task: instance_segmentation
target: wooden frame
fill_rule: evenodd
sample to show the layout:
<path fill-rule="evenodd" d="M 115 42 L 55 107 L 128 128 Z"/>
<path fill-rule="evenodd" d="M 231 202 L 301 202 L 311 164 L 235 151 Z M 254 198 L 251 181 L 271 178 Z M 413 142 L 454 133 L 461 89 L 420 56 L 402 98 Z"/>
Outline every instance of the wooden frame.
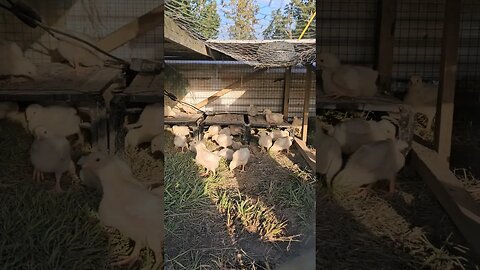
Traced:
<path fill-rule="evenodd" d="M 451 150 L 452 131 L 453 125 L 454 101 L 457 64 L 457 51 L 459 36 L 461 5 L 461 0 L 446 0 L 444 18 L 441 64 L 439 89 L 437 102 L 435 136 L 435 147 L 440 156 L 445 160 L 449 161 Z"/>
<path fill-rule="evenodd" d="M 396 18 L 397 4 L 397 0 L 384 0 L 378 2 L 380 13 L 377 25 L 378 32 L 377 33 L 377 37 L 376 68 L 379 72 L 378 85 L 380 91 L 390 90 L 391 84 L 392 74 L 393 58 L 394 36 Z"/>
<path fill-rule="evenodd" d="M 313 66 L 307 64 L 306 69 L 306 75 L 304 91 L 304 104 L 303 111 L 302 132 L 302 140 L 306 143 L 307 139 L 308 127 L 308 122 L 310 103 L 311 88 L 313 72 Z"/>
<path fill-rule="evenodd" d="M 109 52 L 123 45 L 133 39 L 138 37 L 143 34 L 154 29 L 159 26 L 163 25 L 164 11 L 164 4 L 162 4 L 143 15 L 139 17 L 135 20 L 123 26 L 105 37 L 97 42 L 97 46 L 102 49 Z"/>
<path fill-rule="evenodd" d="M 480 206 L 474 200 L 468 192 L 464 189 L 463 185 L 450 170 L 447 161 L 438 153 L 423 146 L 418 143 L 413 143 L 412 162 L 421 177 L 427 184 L 448 214 L 474 252 L 480 257 Z"/>
<path fill-rule="evenodd" d="M 186 31 L 176 24 L 175 21 L 167 16 L 164 16 L 164 36 L 166 40 L 176 43 L 195 52 L 205 56 L 211 57 L 210 52 L 206 45 L 201 41 L 194 38 Z"/>
<path fill-rule="evenodd" d="M 284 116 L 284 120 L 288 120 L 289 104 L 290 95 L 291 85 L 291 67 L 287 67 L 285 70 L 283 96 L 283 108 L 282 112 Z"/>

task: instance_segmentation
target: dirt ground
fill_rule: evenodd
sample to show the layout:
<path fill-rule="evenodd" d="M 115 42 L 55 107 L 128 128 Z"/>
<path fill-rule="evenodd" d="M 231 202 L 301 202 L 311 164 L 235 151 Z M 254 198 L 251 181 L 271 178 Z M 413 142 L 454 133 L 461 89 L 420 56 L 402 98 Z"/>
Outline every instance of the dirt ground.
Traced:
<path fill-rule="evenodd" d="M 303 250 L 314 246 L 314 199 L 312 175 L 306 170 L 306 165 L 300 155 L 293 150 L 289 155 L 260 153 L 260 149 L 253 143 L 249 147 L 251 156 L 245 172 L 240 172 L 238 167 L 234 172 L 229 172 L 224 160 L 221 165 L 217 177 L 199 178 L 199 167 L 194 163 L 195 153 L 181 153 L 172 146 L 173 136 L 167 132 L 166 163 L 165 185 L 166 189 L 166 220 L 167 224 L 166 253 L 167 269 L 270 269 L 292 256 L 300 254 Z M 169 196 L 171 192 L 190 194 L 183 204 L 173 202 L 169 204 Z M 210 150 L 215 147 L 213 143 L 207 143 Z M 177 164 L 176 168 L 169 164 Z M 180 187 L 187 183 L 188 187 Z"/>

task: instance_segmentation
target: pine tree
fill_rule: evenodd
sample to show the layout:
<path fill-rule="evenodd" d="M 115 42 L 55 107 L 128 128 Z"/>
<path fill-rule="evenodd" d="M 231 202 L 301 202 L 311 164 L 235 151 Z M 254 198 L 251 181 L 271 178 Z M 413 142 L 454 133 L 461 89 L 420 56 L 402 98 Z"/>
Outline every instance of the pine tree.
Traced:
<path fill-rule="evenodd" d="M 222 2 L 225 13 L 226 18 L 232 21 L 233 23 L 228 29 L 229 35 L 231 39 L 243 40 L 256 39 L 255 31 L 255 27 L 258 22 L 257 15 L 259 11 L 259 7 L 254 0 L 226 0 Z"/>
<path fill-rule="evenodd" d="M 207 39 L 214 38 L 218 37 L 220 22 L 220 17 L 217 11 L 217 0 L 171 0 L 169 4 L 173 7 L 176 15 L 180 19 L 182 19 L 188 22 L 192 28 L 191 31 L 195 32 L 203 37 Z"/>
<path fill-rule="evenodd" d="M 311 17 L 315 11 L 315 0 L 292 0 L 288 5 L 284 7 L 283 11 L 279 9 L 272 11 L 272 20 L 267 28 L 263 31 L 264 38 L 269 39 L 295 39 L 299 37 L 306 26 Z M 313 20 L 303 38 L 315 38 L 315 20 Z"/>

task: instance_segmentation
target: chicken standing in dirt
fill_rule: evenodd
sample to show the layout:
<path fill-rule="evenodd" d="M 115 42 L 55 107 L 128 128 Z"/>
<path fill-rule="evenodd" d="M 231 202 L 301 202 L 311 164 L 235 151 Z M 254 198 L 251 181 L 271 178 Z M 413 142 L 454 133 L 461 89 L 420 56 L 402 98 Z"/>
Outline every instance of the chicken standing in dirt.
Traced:
<path fill-rule="evenodd" d="M 259 133 L 260 137 L 258 143 L 261 148 L 262 153 L 264 151 L 262 150 L 268 151 L 273 144 L 273 142 L 272 133 L 266 132 L 268 131 L 260 131 Z"/>
<path fill-rule="evenodd" d="M 234 152 L 233 155 L 231 163 L 230 162 L 229 167 L 230 171 L 233 171 L 236 167 L 241 166 L 242 166 L 242 170 L 240 171 L 245 171 L 245 165 L 247 164 L 250 157 L 250 152 L 248 148 L 243 148 Z"/>
<path fill-rule="evenodd" d="M 283 137 L 278 139 L 277 139 L 270 149 L 270 151 L 275 152 L 279 152 L 285 150 L 286 150 L 287 154 L 289 153 L 289 149 L 293 143 L 293 137 Z"/>
<path fill-rule="evenodd" d="M 162 248 L 163 236 L 163 202 L 160 196 L 148 190 L 144 187 L 124 168 L 115 159 L 102 153 L 97 152 L 84 157 L 78 162 L 83 169 L 92 171 L 100 180 L 103 188 L 103 194 L 99 209 L 99 216 L 100 220 L 103 225 L 113 227 L 117 229 L 123 234 L 135 241 L 135 245 L 131 254 L 114 263 L 114 265 L 123 265 L 128 264 L 131 266 L 139 258 L 141 249 L 146 246 L 153 250 L 155 257 L 155 263 L 153 269 L 159 269 L 163 264 Z"/>
<path fill-rule="evenodd" d="M 364 185 L 370 185 L 380 180 L 388 179 L 390 183 L 389 188 L 389 193 L 394 194 L 396 174 L 402 169 L 405 163 L 405 158 L 402 152 L 409 146 L 405 142 L 397 140 L 386 139 L 361 146 L 355 153 L 351 155 L 344 169 L 333 179 L 333 188 L 350 189 L 358 188 Z"/>
<path fill-rule="evenodd" d="M 196 155 L 196 156 L 195 160 L 197 164 L 205 168 L 206 169 L 206 173 L 202 174 L 202 176 L 207 176 L 210 170 L 211 172 L 212 170 L 214 176 L 216 175 L 216 171 L 219 166 L 219 163 L 221 159 L 221 157 L 211 152 L 207 149 L 205 144 L 202 142 L 200 142 L 195 145 Z"/>
<path fill-rule="evenodd" d="M 76 180 L 78 179 L 75 172 L 75 166 L 71 158 L 71 150 L 69 142 L 65 137 L 53 134 L 49 130 L 42 126 L 38 126 L 34 131 L 36 137 L 32 144 L 30 151 L 30 158 L 34 167 L 33 176 L 34 180 L 39 181 L 44 179 L 43 173 L 47 172 L 51 172 L 55 173 L 56 183 L 54 189 L 55 192 L 63 192 L 60 182 L 63 173 L 69 171 Z"/>

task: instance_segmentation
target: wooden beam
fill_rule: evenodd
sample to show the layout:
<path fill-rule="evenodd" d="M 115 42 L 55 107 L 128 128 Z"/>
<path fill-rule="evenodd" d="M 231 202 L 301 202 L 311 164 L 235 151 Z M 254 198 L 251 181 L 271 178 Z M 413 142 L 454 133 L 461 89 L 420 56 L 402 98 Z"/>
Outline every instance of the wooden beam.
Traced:
<path fill-rule="evenodd" d="M 377 60 L 376 67 L 379 73 L 378 85 L 380 91 L 390 90 L 392 73 L 393 59 L 394 37 L 397 4 L 397 0 L 384 0 L 379 2 L 379 7 L 380 13 L 377 26 L 378 31 L 377 38 Z"/>
<path fill-rule="evenodd" d="M 302 135 L 302 140 L 306 143 L 307 139 L 308 127 L 308 118 L 309 114 L 311 89 L 312 79 L 313 67 L 307 64 L 306 69 L 306 76 L 304 88 L 304 101 L 303 114 Z"/>
<path fill-rule="evenodd" d="M 452 130 L 453 122 L 455 87 L 457 66 L 457 51 L 459 36 L 461 5 L 461 0 L 446 0 L 445 9 L 441 61 L 440 80 L 438 96 L 437 102 L 435 136 L 435 144 L 437 151 L 441 157 L 449 162 L 451 150 Z"/>
<path fill-rule="evenodd" d="M 135 20 L 123 26 L 117 30 L 103 38 L 97 42 L 97 46 L 102 49 L 108 52 L 112 51 L 117 48 L 118 48 L 137 37 L 138 37 L 147 32 L 150 31 L 163 24 L 164 12 L 164 5 L 162 4 L 147 13 L 139 17 Z"/>
<path fill-rule="evenodd" d="M 284 116 L 284 120 L 288 119 L 289 103 L 291 84 L 291 67 L 287 67 L 285 70 L 284 83 L 283 104 L 283 108 L 282 112 Z"/>
<path fill-rule="evenodd" d="M 235 82 L 220 90 L 211 96 L 195 105 L 197 108 L 201 108 L 207 105 L 216 100 L 222 96 L 230 92 L 235 89 L 243 86 L 243 84 L 253 79 L 260 74 L 264 73 L 267 69 L 258 69 L 253 72 L 248 74 Z"/>
<path fill-rule="evenodd" d="M 449 169 L 447 161 L 437 153 L 413 141 L 412 150 L 412 161 L 417 171 L 432 191 L 438 200 L 449 215 L 473 251 L 480 257 L 480 206 L 464 188 L 462 184 Z"/>
<path fill-rule="evenodd" d="M 174 20 L 166 16 L 164 18 L 164 35 L 166 40 L 176 43 L 182 46 L 198 53 L 202 55 L 209 56 L 210 58 L 209 52 L 206 46 L 202 41 L 198 40 L 193 37 L 186 31 L 176 24 Z"/>
<path fill-rule="evenodd" d="M 316 157 L 314 153 L 306 146 L 305 142 L 297 138 L 295 138 L 294 141 L 295 145 L 302 156 L 306 161 L 308 165 L 315 174 L 316 171 Z"/>

